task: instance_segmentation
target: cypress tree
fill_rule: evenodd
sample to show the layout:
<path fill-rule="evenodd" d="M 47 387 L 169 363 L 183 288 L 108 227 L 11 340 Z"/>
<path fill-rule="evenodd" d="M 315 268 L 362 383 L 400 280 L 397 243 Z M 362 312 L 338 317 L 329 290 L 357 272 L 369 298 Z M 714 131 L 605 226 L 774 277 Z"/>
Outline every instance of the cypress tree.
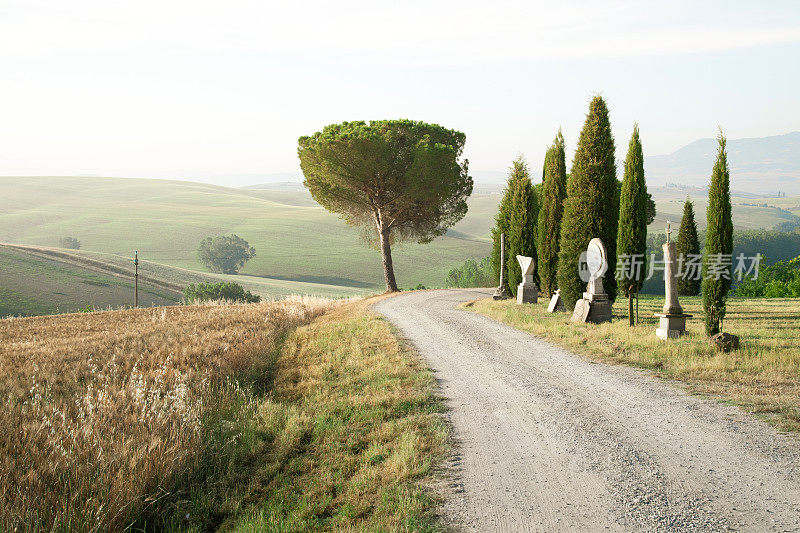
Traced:
<path fill-rule="evenodd" d="M 541 201 L 537 226 L 537 250 L 538 254 L 537 269 L 540 280 L 540 289 L 547 297 L 552 296 L 557 288 L 557 272 L 560 230 L 566 194 L 565 142 L 560 128 L 552 146 L 547 149 L 543 170 L 543 179 Z"/>
<path fill-rule="evenodd" d="M 643 260 L 646 252 L 648 209 L 648 195 L 644 172 L 642 146 L 640 141 L 638 125 L 635 123 L 624 167 L 624 177 L 621 188 L 617 242 L 617 258 L 628 256 L 628 260 L 623 263 L 618 281 L 621 285 L 620 292 L 628 297 L 629 325 L 634 325 L 632 296 L 636 295 L 641 288 L 644 278 L 644 269 Z M 643 262 L 637 265 L 638 260 Z"/>
<path fill-rule="evenodd" d="M 578 260 L 592 238 L 598 237 L 603 241 L 608 253 L 608 270 L 603 281 L 604 288 L 612 300 L 616 298 L 616 244 L 619 203 L 617 195 L 617 186 L 614 142 L 605 101 L 597 95 L 591 102 L 584 126 L 579 139 L 567 185 L 567 196 L 565 200 L 561 228 L 557 277 L 562 299 L 569 310 L 581 296 L 586 284 L 579 277 Z"/>
<path fill-rule="evenodd" d="M 700 255 L 700 247 L 697 226 L 695 220 L 693 205 L 691 201 L 687 199 L 684 204 L 684 208 L 678 236 L 676 244 L 676 250 L 679 257 L 684 257 L 684 266 L 690 255 Z M 696 296 L 700 291 L 702 279 L 690 279 L 682 276 L 677 279 L 679 296 Z"/>
<path fill-rule="evenodd" d="M 730 176 L 727 161 L 726 140 L 721 131 L 718 137 L 719 144 L 717 158 L 712 172 L 707 212 L 707 224 L 703 272 L 702 291 L 706 333 L 710 336 L 720 332 L 722 319 L 725 317 L 727 294 L 731 286 L 730 257 L 733 247 L 733 235 L 732 212 L 730 196 Z"/>
<path fill-rule="evenodd" d="M 499 280 L 500 272 L 500 233 L 506 233 L 506 253 L 505 277 L 506 287 L 511 294 L 516 294 L 516 288 L 521 279 L 521 274 L 516 255 L 526 255 L 536 258 L 535 251 L 535 225 L 538 214 L 538 201 L 530 179 L 529 172 L 523 157 L 521 155 L 512 163 L 503 196 L 495 220 L 495 226 L 492 232 L 493 241 L 492 262 L 493 271 Z"/>
<path fill-rule="evenodd" d="M 493 274 L 498 281 L 501 279 L 501 267 L 505 269 L 505 265 L 501 265 L 501 234 L 505 233 L 507 239 L 508 235 L 509 210 L 511 198 L 509 190 L 509 184 L 507 183 L 504 193 L 498 208 L 498 212 L 495 218 L 495 226 L 492 230 L 493 247 L 491 258 L 491 265 Z M 504 280 L 508 290 L 508 279 L 506 275 Z M 506 240 L 506 257 L 508 254 L 508 241 Z"/>
<path fill-rule="evenodd" d="M 512 294 L 516 295 L 518 285 L 522 280 L 521 268 L 515 256 L 520 255 L 532 257 L 538 263 L 537 251 L 535 245 L 536 229 L 539 207 L 538 197 L 531 181 L 529 171 L 524 160 L 521 156 L 512 163 L 511 175 L 512 173 L 511 199 L 509 208 L 507 272 L 509 287 Z M 534 281 L 538 283 L 537 277 L 534 272 Z"/>

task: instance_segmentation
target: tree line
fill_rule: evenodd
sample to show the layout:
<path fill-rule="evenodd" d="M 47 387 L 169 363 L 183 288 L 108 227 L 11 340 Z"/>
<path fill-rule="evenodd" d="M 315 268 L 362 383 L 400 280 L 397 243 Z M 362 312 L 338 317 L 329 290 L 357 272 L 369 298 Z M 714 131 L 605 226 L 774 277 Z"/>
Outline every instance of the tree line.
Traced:
<path fill-rule="evenodd" d="M 655 219 L 655 204 L 646 187 L 642 144 L 638 124 L 634 125 L 624 165 L 623 179 L 618 181 L 615 157 L 615 144 L 606 103 L 601 96 L 592 99 L 578 142 L 569 174 L 566 169 L 564 137 L 560 129 L 545 154 L 541 184 L 533 186 L 528 168 L 522 156 L 513 162 L 492 232 L 493 248 L 491 257 L 493 272 L 498 279 L 503 268 L 508 292 L 515 294 L 521 275 L 515 255 L 523 255 L 537 259 L 537 283 L 544 295 L 551 296 L 557 288 L 568 310 L 581 298 L 585 285 L 579 274 L 579 258 L 592 238 L 600 237 L 608 252 L 608 268 L 602 284 L 613 301 L 620 295 L 628 297 L 628 312 L 633 326 L 633 300 L 641 290 L 647 274 L 648 225 Z M 702 290 L 707 334 L 718 333 L 725 314 L 725 302 L 731 286 L 730 266 L 727 275 L 717 278 L 709 275 L 709 259 L 721 255 L 730 255 L 733 250 L 733 228 L 731 215 L 730 180 L 724 135 L 720 134 L 716 161 L 712 170 L 701 281 L 679 279 L 680 293 L 695 295 Z M 687 199 L 676 245 L 678 253 L 700 254 L 700 243 L 692 205 Z M 506 234 L 505 264 L 501 264 L 500 234 Z M 641 262 L 626 260 L 631 257 L 641 258 Z"/>

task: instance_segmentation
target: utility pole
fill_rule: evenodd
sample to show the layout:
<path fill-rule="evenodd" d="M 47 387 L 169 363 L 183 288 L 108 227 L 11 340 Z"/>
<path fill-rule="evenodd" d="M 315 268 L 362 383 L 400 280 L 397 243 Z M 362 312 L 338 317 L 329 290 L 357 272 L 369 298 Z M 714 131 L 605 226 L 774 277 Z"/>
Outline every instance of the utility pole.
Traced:
<path fill-rule="evenodd" d="M 138 258 L 138 251 L 135 251 L 134 266 L 135 264 L 135 300 L 134 307 L 138 309 L 138 263 L 139 265 Z"/>

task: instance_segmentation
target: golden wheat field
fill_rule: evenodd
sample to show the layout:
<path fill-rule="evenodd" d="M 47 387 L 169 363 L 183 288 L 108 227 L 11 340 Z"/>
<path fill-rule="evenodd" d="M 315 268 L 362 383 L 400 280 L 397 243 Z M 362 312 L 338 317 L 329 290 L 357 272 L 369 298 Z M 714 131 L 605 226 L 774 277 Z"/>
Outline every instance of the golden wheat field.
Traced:
<path fill-rule="evenodd" d="M 238 379 L 245 372 L 257 377 L 251 383 L 269 380 L 276 347 L 288 330 L 308 322 L 334 305 L 330 300 L 299 298 L 255 305 L 200 305 L 0 320 L 0 392 L 7 401 L 0 418 L 0 517 L 5 528 L 118 530 L 138 522 L 144 527 L 171 500 L 201 459 L 204 415 L 222 403 L 236 403 Z"/>
<path fill-rule="evenodd" d="M 449 431 L 441 418 L 442 405 L 435 393 L 435 380 L 416 354 L 394 336 L 387 323 L 368 309 L 374 299 L 357 301 L 295 297 L 283 301 L 245 305 L 212 304 L 0 320 L 0 391 L 7 400 L 0 417 L 0 531 L 294 531 L 317 530 L 355 531 L 436 530 L 435 501 L 423 483 L 447 449 Z"/>

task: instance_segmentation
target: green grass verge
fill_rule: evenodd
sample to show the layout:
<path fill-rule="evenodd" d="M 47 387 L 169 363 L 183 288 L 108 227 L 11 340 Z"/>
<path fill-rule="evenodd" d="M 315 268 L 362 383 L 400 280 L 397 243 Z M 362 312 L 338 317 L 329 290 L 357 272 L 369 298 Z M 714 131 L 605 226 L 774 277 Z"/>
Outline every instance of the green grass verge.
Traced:
<path fill-rule="evenodd" d="M 220 407 L 215 416 L 223 423 L 212 423 L 205 471 L 192 490 L 190 499 L 177 510 L 170 529 L 245 531 L 439 531 L 435 514 L 436 500 L 423 484 L 448 447 L 449 432 L 441 417 L 444 405 L 436 396 L 433 376 L 413 352 L 398 341 L 387 323 L 358 303 L 330 313 L 288 335 L 269 372 L 272 377 L 265 390 L 242 391 L 241 401 Z"/>

